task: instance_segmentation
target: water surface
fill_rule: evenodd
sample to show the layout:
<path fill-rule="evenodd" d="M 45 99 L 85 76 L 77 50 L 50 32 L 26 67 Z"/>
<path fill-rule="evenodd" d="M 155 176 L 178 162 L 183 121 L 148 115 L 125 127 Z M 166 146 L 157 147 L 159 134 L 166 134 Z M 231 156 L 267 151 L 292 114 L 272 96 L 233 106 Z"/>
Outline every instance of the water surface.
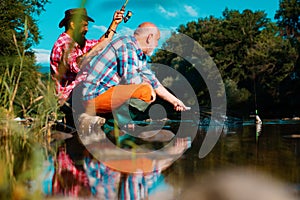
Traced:
<path fill-rule="evenodd" d="M 177 160 L 165 173 L 166 180 L 172 187 L 175 193 L 179 194 L 187 189 L 190 184 L 199 180 L 208 174 L 213 174 L 224 169 L 231 169 L 233 170 L 243 168 L 250 168 L 251 170 L 264 173 L 289 185 L 297 191 L 299 191 L 300 179 L 299 159 L 300 157 L 300 122 L 295 120 L 265 120 L 259 128 L 251 121 L 245 122 L 241 125 L 237 126 L 225 127 L 224 131 L 216 144 L 210 153 L 205 157 L 201 159 L 198 156 L 199 149 L 205 136 L 205 127 L 200 127 L 198 134 L 193 143 L 192 148 L 187 151 L 181 159 Z"/>

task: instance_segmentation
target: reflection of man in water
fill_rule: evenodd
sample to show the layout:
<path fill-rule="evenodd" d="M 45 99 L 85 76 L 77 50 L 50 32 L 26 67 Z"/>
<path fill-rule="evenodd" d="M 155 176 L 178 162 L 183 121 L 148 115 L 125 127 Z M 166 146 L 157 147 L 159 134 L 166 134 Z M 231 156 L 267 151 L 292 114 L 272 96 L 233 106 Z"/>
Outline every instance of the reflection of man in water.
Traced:
<path fill-rule="evenodd" d="M 172 156 L 181 155 L 190 146 L 187 146 L 186 138 L 178 138 L 174 143 L 172 147 L 167 150 L 164 158 L 150 159 L 145 158 L 122 159 L 118 160 L 110 159 L 110 160 L 101 162 L 89 159 L 85 159 L 84 167 L 88 177 L 92 193 L 96 197 L 100 199 L 133 199 L 137 200 L 148 199 L 169 199 L 175 194 L 172 194 L 173 190 L 164 180 L 164 176 L 162 175 L 162 171 L 169 167 L 173 162 Z"/>
<path fill-rule="evenodd" d="M 44 186 L 48 195 L 64 195 L 70 197 L 83 197 L 88 198 L 93 196 L 99 199 L 138 199 L 146 199 L 152 197 L 155 199 L 167 199 L 164 197 L 170 197 L 172 189 L 169 185 L 165 183 L 162 171 L 169 167 L 173 163 L 172 156 L 181 155 L 187 148 L 185 139 L 178 139 L 170 149 L 166 153 L 165 159 L 161 159 L 151 160 L 143 158 L 126 159 L 114 160 L 102 162 L 95 160 L 89 156 L 86 157 L 83 170 L 79 170 L 66 152 L 65 148 L 59 148 L 56 160 L 51 162 L 53 169 L 54 177 L 46 177 L 54 180 L 50 182 L 48 180 L 44 181 Z M 52 182 L 51 187 L 47 184 Z"/>

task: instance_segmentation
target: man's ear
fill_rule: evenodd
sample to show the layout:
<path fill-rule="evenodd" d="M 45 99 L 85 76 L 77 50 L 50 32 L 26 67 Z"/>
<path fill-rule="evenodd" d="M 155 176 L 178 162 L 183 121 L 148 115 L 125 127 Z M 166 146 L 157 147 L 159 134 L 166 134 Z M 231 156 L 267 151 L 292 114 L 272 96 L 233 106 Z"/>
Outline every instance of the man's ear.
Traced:
<path fill-rule="evenodd" d="M 148 45 L 150 43 L 153 37 L 153 34 L 149 34 L 147 37 L 146 41 Z"/>
<path fill-rule="evenodd" d="M 75 28 L 75 24 L 72 20 L 70 23 L 70 28 L 74 30 Z"/>

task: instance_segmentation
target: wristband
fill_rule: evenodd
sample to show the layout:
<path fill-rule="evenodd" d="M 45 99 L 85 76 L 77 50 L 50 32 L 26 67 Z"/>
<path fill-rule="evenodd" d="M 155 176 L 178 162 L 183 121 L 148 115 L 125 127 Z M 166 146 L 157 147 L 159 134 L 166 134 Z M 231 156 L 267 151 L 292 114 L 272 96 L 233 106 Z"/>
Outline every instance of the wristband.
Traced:
<path fill-rule="evenodd" d="M 106 31 L 105 36 L 107 38 L 110 32 L 111 31 L 115 33 L 116 33 L 116 31 L 110 28 Z"/>
<path fill-rule="evenodd" d="M 108 29 L 115 33 L 117 33 L 115 30 L 111 29 Z"/>

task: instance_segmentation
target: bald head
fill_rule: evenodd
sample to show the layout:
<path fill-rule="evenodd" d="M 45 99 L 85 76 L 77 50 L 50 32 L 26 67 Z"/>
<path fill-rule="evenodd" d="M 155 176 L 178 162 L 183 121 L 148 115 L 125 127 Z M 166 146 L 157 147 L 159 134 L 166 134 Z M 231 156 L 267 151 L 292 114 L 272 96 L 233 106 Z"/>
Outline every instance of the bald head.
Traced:
<path fill-rule="evenodd" d="M 150 34 L 157 34 L 159 31 L 156 25 L 150 22 L 145 22 L 141 24 L 140 24 L 136 30 L 135 29 L 134 35 L 137 36 L 144 36 Z"/>
<path fill-rule="evenodd" d="M 140 24 L 136 30 L 135 29 L 134 35 L 138 42 L 141 48 L 145 54 L 150 55 L 152 54 L 153 50 L 157 47 L 158 43 L 158 41 L 160 38 L 160 32 L 157 26 L 154 24 L 150 22 L 145 22 L 141 24 Z"/>

